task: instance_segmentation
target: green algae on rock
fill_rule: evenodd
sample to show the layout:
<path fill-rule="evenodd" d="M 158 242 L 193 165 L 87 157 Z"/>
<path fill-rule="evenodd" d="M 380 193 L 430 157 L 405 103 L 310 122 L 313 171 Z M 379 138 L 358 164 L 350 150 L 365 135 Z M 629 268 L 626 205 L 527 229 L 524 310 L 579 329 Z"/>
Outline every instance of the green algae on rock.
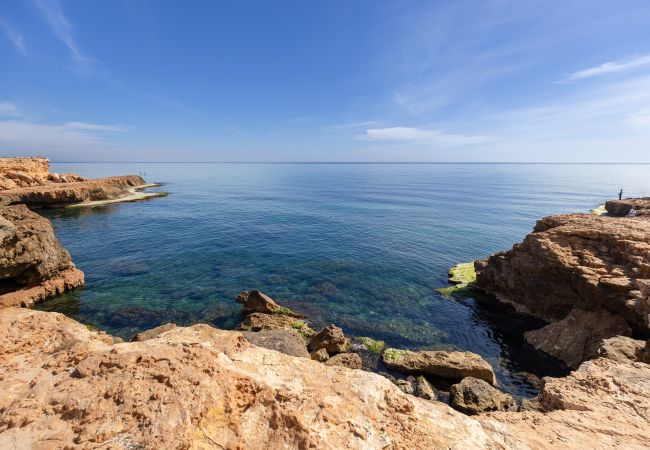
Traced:
<path fill-rule="evenodd" d="M 455 285 L 449 287 L 436 289 L 436 291 L 443 295 L 444 297 L 449 298 L 454 295 L 465 296 L 469 295 L 474 291 L 474 287 L 476 280 L 476 273 L 474 267 L 474 261 L 471 262 L 458 264 L 449 269 L 449 282 Z"/>
<path fill-rule="evenodd" d="M 380 340 L 376 340 L 369 337 L 360 337 L 359 339 L 361 343 L 365 348 L 368 351 L 372 353 L 379 354 L 385 346 L 385 342 Z"/>

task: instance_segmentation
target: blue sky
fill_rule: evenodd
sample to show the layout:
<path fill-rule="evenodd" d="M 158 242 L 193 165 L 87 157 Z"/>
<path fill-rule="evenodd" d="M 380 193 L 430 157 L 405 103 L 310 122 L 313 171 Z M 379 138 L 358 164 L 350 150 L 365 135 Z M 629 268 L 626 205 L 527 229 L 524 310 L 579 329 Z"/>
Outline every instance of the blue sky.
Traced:
<path fill-rule="evenodd" d="M 650 2 L 645 0 L 535 1 L 506 0 L 454 1 L 204 1 L 138 0 L 110 1 L 3 0 L 0 6 L 0 155 L 45 155 L 56 161 L 522 161 L 650 162 Z"/>

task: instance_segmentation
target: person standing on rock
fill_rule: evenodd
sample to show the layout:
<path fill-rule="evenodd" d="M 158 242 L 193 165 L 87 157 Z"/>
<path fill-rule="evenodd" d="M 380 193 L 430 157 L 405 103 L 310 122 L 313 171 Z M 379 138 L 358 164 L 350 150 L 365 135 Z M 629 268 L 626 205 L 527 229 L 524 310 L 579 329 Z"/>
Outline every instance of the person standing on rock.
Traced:
<path fill-rule="evenodd" d="M 618 195 L 620 201 L 622 199 L 623 191 L 623 189 L 621 188 Z"/>

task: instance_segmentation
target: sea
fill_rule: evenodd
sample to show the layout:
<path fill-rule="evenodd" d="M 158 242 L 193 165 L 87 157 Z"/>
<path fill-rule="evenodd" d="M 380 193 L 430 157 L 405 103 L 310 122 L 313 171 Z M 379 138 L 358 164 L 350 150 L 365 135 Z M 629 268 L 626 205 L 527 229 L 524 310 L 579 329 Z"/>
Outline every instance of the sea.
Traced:
<path fill-rule="evenodd" d="M 489 297 L 445 298 L 435 289 L 448 286 L 448 269 L 455 264 L 476 260 L 510 248 L 530 232 L 539 218 L 554 214 L 588 211 L 623 192 L 625 196 L 650 196 L 649 164 L 383 164 L 309 163 L 142 163 L 52 163 L 51 170 L 58 173 L 72 172 L 88 177 L 143 173 L 145 180 L 162 184 L 147 190 L 167 192 L 171 195 L 138 202 L 39 211 L 52 221 L 57 236 L 86 276 L 86 286 L 38 305 L 39 309 L 61 312 L 82 322 L 127 339 L 137 332 L 169 322 L 185 325 L 205 322 L 224 329 L 234 329 L 241 320 L 241 307 L 234 299 L 241 290 L 260 289 L 283 305 L 308 316 L 315 330 L 334 322 L 351 336 L 366 336 L 385 341 L 388 346 L 405 349 L 432 349 L 472 351 L 481 355 L 494 366 L 500 387 L 521 399 L 537 394 L 535 376 L 560 376 L 565 369 L 524 344 L 522 332 L 542 326 L 543 322 L 515 314 Z"/>

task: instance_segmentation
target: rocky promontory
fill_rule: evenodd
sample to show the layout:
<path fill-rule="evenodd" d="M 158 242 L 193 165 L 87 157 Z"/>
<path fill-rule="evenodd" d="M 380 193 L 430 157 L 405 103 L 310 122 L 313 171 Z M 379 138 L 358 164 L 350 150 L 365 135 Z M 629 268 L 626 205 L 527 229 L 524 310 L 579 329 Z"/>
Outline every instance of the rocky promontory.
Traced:
<path fill-rule="evenodd" d="M 134 194 L 136 190 L 148 186 L 142 177 L 135 175 L 118 176 L 94 179 L 88 179 L 72 173 L 64 174 L 50 173 L 49 168 L 49 161 L 45 158 L 0 158 L 0 205 L 25 204 L 31 207 L 54 207 L 80 203 L 85 203 L 123 199 L 127 199 Z M 161 195 L 156 193 L 149 196 Z"/>

